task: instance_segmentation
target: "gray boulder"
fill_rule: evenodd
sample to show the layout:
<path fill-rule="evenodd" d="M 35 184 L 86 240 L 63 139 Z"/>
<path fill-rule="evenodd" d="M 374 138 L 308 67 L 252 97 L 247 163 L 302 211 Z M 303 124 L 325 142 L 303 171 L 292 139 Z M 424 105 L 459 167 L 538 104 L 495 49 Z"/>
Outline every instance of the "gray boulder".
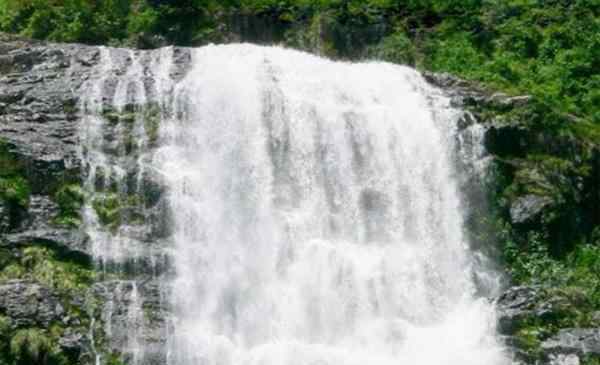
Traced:
<path fill-rule="evenodd" d="M 542 213 L 545 208 L 553 204 L 553 201 L 550 197 L 531 194 L 527 194 L 516 199 L 510 206 L 510 212 L 511 222 L 514 224 L 520 224 L 532 221 Z"/>

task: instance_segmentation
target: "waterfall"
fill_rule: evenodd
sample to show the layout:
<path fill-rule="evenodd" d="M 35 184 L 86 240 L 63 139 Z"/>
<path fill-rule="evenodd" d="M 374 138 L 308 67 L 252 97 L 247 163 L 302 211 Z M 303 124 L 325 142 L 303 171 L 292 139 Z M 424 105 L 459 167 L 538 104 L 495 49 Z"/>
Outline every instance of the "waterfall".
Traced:
<path fill-rule="evenodd" d="M 91 170 L 112 170 L 121 182 L 134 170 L 138 184 L 125 184 L 137 194 L 144 194 L 144 175 L 161 182 L 164 213 L 168 216 L 166 234 L 149 250 L 134 232 L 151 224 L 156 204 L 139 220 L 128 220 L 116 230 L 98 229 L 91 207 L 89 213 L 97 255 L 101 262 L 145 261 L 167 256 L 168 270 L 155 275 L 168 304 L 169 329 L 164 341 L 165 362 L 170 365 L 374 365 L 403 364 L 434 365 L 504 365 L 510 363 L 496 334 L 494 306 L 477 293 L 495 290 L 495 281 L 471 248 L 463 224 L 465 205 L 460 191 L 463 172 L 456 160 L 481 153 L 459 153 L 461 141 L 456 123 L 462 112 L 450 106 L 450 100 L 410 68 L 384 63 L 339 63 L 296 51 L 249 45 L 210 46 L 190 50 L 186 72 L 174 71 L 172 48 L 125 55 L 123 50 L 103 50 L 105 58 L 87 93 L 102 106 L 89 102 L 91 119 L 86 158 Z M 105 103 L 122 112 L 133 104 L 137 115 L 129 132 L 137 131 L 133 156 L 125 150 L 115 159 L 107 159 L 95 142 L 107 129 Z M 129 339 L 136 349 L 124 348 L 138 363 L 146 350 L 143 324 Z M 152 137 L 146 111 L 149 104 L 158 109 L 159 128 Z M 143 292 L 135 286 L 135 303 L 144 303 Z M 89 186 L 97 179 L 90 173 Z"/>

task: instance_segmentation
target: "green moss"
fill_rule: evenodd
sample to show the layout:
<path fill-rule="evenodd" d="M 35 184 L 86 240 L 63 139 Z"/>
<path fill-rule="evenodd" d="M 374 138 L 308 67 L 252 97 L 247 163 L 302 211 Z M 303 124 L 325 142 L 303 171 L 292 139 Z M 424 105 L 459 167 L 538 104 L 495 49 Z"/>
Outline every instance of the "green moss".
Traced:
<path fill-rule="evenodd" d="M 120 225 L 121 221 L 121 204 L 120 197 L 116 194 L 111 193 L 98 196 L 93 200 L 92 205 L 99 219 L 100 223 L 113 229 L 115 229 Z"/>
<path fill-rule="evenodd" d="M 587 121 L 580 121 L 576 123 L 569 123 L 567 127 L 573 133 L 576 138 L 586 141 L 595 145 L 600 145 L 600 123 L 594 123 Z"/>
<path fill-rule="evenodd" d="M 48 335 L 41 330 L 37 329 L 21 329 L 23 330 L 18 330 L 12 338 L 10 344 L 10 350 L 17 363 L 27 363 L 29 364 L 42 363 L 51 350 L 52 345 Z"/>
<path fill-rule="evenodd" d="M 0 338 L 2 338 L 6 336 L 10 331 L 11 327 L 10 324 L 10 320 L 8 317 L 0 315 Z"/>
<path fill-rule="evenodd" d="M 121 359 L 120 355 L 115 353 L 110 353 L 112 354 L 108 354 L 106 358 L 106 365 L 125 365 L 125 364 Z"/>
<path fill-rule="evenodd" d="M 581 365 L 600 365 L 600 356 L 596 355 L 586 355 L 588 356 L 584 356 L 581 360 Z"/>
<path fill-rule="evenodd" d="M 161 111 L 159 105 L 154 103 L 148 105 L 144 107 L 143 116 L 144 126 L 145 132 L 151 144 L 155 144 L 158 139 L 159 130 L 161 118 Z"/>
<path fill-rule="evenodd" d="M 125 223 L 130 224 L 143 224 L 144 217 L 141 212 L 144 202 L 142 197 L 138 194 L 116 193 L 105 193 L 103 194 L 97 194 L 92 203 L 92 205 L 98 217 L 99 222 L 113 232 L 120 226 Z"/>
<path fill-rule="evenodd" d="M 135 120 L 135 113 L 131 112 L 125 112 L 111 111 L 109 112 L 104 112 L 103 115 L 106 120 L 110 123 L 114 125 L 121 123 L 123 123 L 132 124 Z"/>
<path fill-rule="evenodd" d="M 81 209 L 84 202 L 84 194 L 80 185 L 70 184 L 62 187 L 55 193 L 54 198 L 59 207 L 59 212 L 57 216 L 54 220 L 55 225 L 56 224 L 74 228 L 80 226 L 82 222 L 81 219 Z"/>
<path fill-rule="evenodd" d="M 543 335 L 543 330 L 540 330 L 540 328 L 532 326 L 533 327 L 526 327 L 519 330 L 515 335 L 515 339 L 519 348 L 526 352 L 528 356 L 535 359 L 540 357 L 541 353 L 541 339 Z"/>
<path fill-rule="evenodd" d="M 76 113 L 77 111 L 77 105 L 75 99 L 68 99 L 70 100 L 65 100 L 63 103 L 63 112 L 68 115 L 71 115 Z"/>
<path fill-rule="evenodd" d="M 22 170 L 22 164 L 10 152 L 7 144 L 4 140 L 0 139 L 0 177 L 12 176 L 20 174 Z"/>
<path fill-rule="evenodd" d="M 81 292 L 85 291 L 94 280 L 96 275 L 93 270 L 79 263 L 69 260 L 59 258 L 55 252 L 49 248 L 36 246 L 32 246 L 21 249 L 20 258 L 4 268 L 0 273 L 0 281 L 11 279 L 30 279 L 63 293 L 76 291 Z"/>
<path fill-rule="evenodd" d="M 29 199 L 31 191 L 28 181 L 23 177 L 23 165 L 10 152 L 6 143 L 0 139 L 0 199 L 14 206 L 25 208 L 28 206 Z"/>
<path fill-rule="evenodd" d="M 139 116 L 143 122 L 145 132 L 151 144 L 153 144 L 157 141 L 161 117 L 161 107 L 156 103 L 149 103 L 144 105 L 126 104 L 120 111 L 110 107 L 105 107 L 102 113 L 103 117 L 112 125 L 123 124 L 126 126 L 125 147 L 128 154 L 135 150 L 135 141 L 131 131 L 133 125 Z"/>
<path fill-rule="evenodd" d="M 9 249 L 5 248 L 0 248 L 0 270 L 2 270 L 6 267 L 14 260 L 14 256 L 12 252 Z"/>
<path fill-rule="evenodd" d="M 31 192 L 28 182 L 23 177 L 17 176 L 10 177 L 0 177 L 0 199 L 24 208 L 28 207 L 29 199 Z"/>
<path fill-rule="evenodd" d="M 36 328 L 18 329 L 10 340 L 10 356 L 14 365 L 29 365 L 36 364 L 59 365 L 66 365 L 70 363 L 69 359 L 62 353 L 58 344 L 58 340 L 59 334 L 53 332 L 48 330 Z"/>

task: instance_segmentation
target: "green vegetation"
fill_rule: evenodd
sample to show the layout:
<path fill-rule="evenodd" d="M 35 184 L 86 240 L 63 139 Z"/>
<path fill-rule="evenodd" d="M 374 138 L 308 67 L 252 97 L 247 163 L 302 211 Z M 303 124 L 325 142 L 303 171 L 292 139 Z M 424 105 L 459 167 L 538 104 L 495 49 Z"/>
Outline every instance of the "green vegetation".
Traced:
<path fill-rule="evenodd" d="M 120 225 L 121 221 L 121 203 L 120 198 L 117 194 L 109 193 L 95 198 L 92 203 L 92 205 L 97 215 L 100 222 L 104 225 L 108 226 L 113 229 L 115 229 Z"/>
<path fill-rule="evenodd" d="M 7 145 L 0 139 L 0 202 L 5 202 L 9 207 L 9 209 L 24 209 L 28 206 L 29 200 L 30 190 L 28 182 L 23 176 L 23 168 L 20 162 L 15 159 L 13 155 L 9 151 Z"/>
<path fill-rule="evenodd" d="M 71 330 L 86 332 L 90 322 L 87 315 L 81 312 L 81 308 L 74 303 L 74 298 L 84 298 L 90 286 L 94 281 L 96 274 L 89 265 L 65 256 L 47 247 L 32 245 L 16 249 L 12 252 L 5 250 L 0 253 L 0 258 L 3 262 L 0 266 L 0 283 L 12 279 L 19 279 L 32 280 L 52 290 L 57 295 L 65 311 L 65 318 L 77 318 L 77 326 L 70 325 Z M 59 338 L 64 334 L 65 324 L 61 322 L 53 322 L 50 326 L 38 327 L 19 327 L 8 318 L 0 315 L 0 363 L 10 365 L 65 365 L 75 363 L 71 355 L 66 353 L 59 347 Z"/>
<path fill-rule="evenodd" d="M 92 206 L 97 214 L 100 223 L 115 232 L 121 224 L 125 222 L 129 224 L 137 224 L 142 222 L 143 218 L 139 212 L 143 203 L 142 198 L 134 194 L 98 193 L 92 202 Z"/>
<path fill-rule="evenodd" d="M 55 193 L 54 199 L 57 203 L 59 207 L 59 213 L 55 220 L 56 224 L 65 226 L 75 228 L 81 225 L 81 209 L 84 202 L 84 194 L 80 185 L 70 184 L 62 187 Z"/>
<path fill-rule="evenodd" d="M 15 360 L 15 364 L 27 364 L 46 363 L 48 356 L 52 356 L 51 352 L 52 348 L 51 341 L 43 331 L 38 329 L 23 329 L 17 331 L 10 342 L 10 351 Z"/>
<path fill-rule="evenodd" d="M 108 1 L 76 0 L 0 0 L 0 31 L 16 33 L 31 37 L 59 41 L 152 47 L 162 44 L 195 45 L 239 39 L 256 42 L 283 43 L 293 47 L 316 51 L 332 57 L 355 58 L 375 57 L 393 62 L 412 64 L 424 69 L 449 72 L 468 79 L 479 80 L 492 87 L 512 93 L 528 93 L 562 112 L 596 123 L 600 123 L 600 58 L 597 54 L 600 44 L 600 3 L 596 0 L 468 0 L 462 1 L 428 0 L 177 0 L 168 2 L 152 0 L 112 0 Z"/>
<path fill-rule="evenodd" d="M 32 280 L 63 293 L 77 292 L 81 293 L 85 290 L 92 284 L 96 274 L 86 263 L 81 263 L 69 258 L 62 257 L 56 252 L 50 248 L 39 246 L 31 246 L 20 249 L 18 253 L 13 255 L 14 259 L 0 271 L 0 282 L 11 279 L 27 279 Z"/>
<path fill-rule="evenodd" d="M 144 125 L 145 132 L 148 137 L 150 144 L 155 144 L 158 138 L 159 128 L 161 118 L 161 114 L 160 107 L 155 104 L 149 104 L 144 107 L 142 117 L 143 117 Z"/>

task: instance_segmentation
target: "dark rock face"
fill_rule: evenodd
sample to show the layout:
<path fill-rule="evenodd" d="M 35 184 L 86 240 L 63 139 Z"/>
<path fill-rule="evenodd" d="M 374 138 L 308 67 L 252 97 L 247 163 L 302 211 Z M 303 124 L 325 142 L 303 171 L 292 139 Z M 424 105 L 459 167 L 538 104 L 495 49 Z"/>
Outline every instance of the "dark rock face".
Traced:
<path fill-rule="evenodd" d="M 0 52 L 3 67 L 0 76 L 0 138 L 9 153 L 22 167 L 22 171 L 34 195 L 30 200 L 27 215 L 18 226 L 1 239 L 13 245 L 39 240 L 70 248 L 79 252 L 85 251 L 82 238 L 78 232 L 53 226 L 52 219 L 57 213 L 56 205 L 51 201 L 51 196 L 59 186 L 69 181 L 76 182 L 80 179 L 81 162 L 78 157 L 77 118 L 76 108 L 77 100 L 77 90 L 87 77 L 96 49 L 77 45 L 48 45 L 15 41 L 3 43 Z"/>
<path fill-rule="evenodd" d="M 39 325 L 47 327 L 52 321 L 57 320 L 64 314 L 64 309 L 60 303 L 57 296 L 51 290 L 33 282 L 22 280 L 13 280 L 0 285 L 0 311 L 5 313 L 11 321 L 12 327 L 21 327 L 26 326 Z"/>
<path fill-rule="evenodd" d="M 28 179 L 32 184 L 33 193 L 47 193 L 62 179 L 78 176 L 79 162 L 77 156 L 77 127 L 75 110 L 76 98 L 76 91 L 87 76 L 87 67 L 82 66 L 78 59 L 87 57 L 90 52 L 95 52 L 93 48 L 72 45 L 68 46 L 32 46 L 19 48 L 4 55 L 4 63 L 9 65 L 12 72 L 3 74 L 0 80 L 0 100 L 2 104 L 0 110 L 0 134 L 12 152 L 24 163 Z"/>
<path fill-rule="evenodd" d="M 49 44 L 7 37 L 0 34 L 0 167 L 9 162 L 16 168 L 11 172 L 27 183 L 26 203 L 20 205 L 4 200 L 0 190 L 0 270 L 15 262 L 19 265 L 24 250 L 41 248 L 50 250 L 65 265 L 73 265 L 83 270 L 91 270 L 94 257 L 89 239 L 78 215 L 82 202 L 62 200 L 93 199 L 80 192 L 89 168 L 82 159 L 81 133 L 82 99 L 81 90 L 87 80 L 97 76 L 94 69 L 101 60 L 99 47 L 74 44 Z M 111 281 L 101 281 L 87 288 L 81 283 L 73 290 L 58 290 L 28 279 L 7 281 L 0 279 L 0 319 L 7 318 L 13 331 L 33 328 L 53 337 L 49 339 L 72 363 L 93 364 L 97 355 L 105 360 L 131 346 L 132 337 L 144 344 L 145 352 L 137 363 L 150 364 L 165 364 L 164 343 L 166 337 L 165 304 L 161 299 L 161 287 L 156 276 L 167 269 L 167 263 L 151 263 L 144 257 L 127 263 L 115 273 L 111 273 Z M 166 207 L 161 200 L 161 186 L 150 176 L 141 178 L 144 194 L 139 205 L 160 207 L 148 214 L 148 229 L 139 232 L 139 241 L 154 244 L 147 236 L 164 238 L 169 228 L 163 214 Z M 170 75 L 176 81 L 185 75 L 191 54 L 186 48 L 175 48 L 172 55 L 174 66 Z M 132 63 L 130 50 L 113 50 L 116 76 Z M 108 109 L 117 84 L 107 82 L 102 102 Z M 60 335 L 48 334 L 49 326 L 59 326 Z M 142 81 L 149 91 L 154 81 L 150 76 Z M 131 105 L 124 108 L 131 114 L 141 106 Z M 104 280 L 104 268 L 95 272 L 99 280 Z M 0 332 L 0 341 L 10 341 L 10 335 L 6 340 Z M 144 57 L 144 62 L 151 62 L 151 57 Z M 138 212 L 123 211 L 131 215 Z M 125 360 L 132 355 L 124 354 Z"/>

